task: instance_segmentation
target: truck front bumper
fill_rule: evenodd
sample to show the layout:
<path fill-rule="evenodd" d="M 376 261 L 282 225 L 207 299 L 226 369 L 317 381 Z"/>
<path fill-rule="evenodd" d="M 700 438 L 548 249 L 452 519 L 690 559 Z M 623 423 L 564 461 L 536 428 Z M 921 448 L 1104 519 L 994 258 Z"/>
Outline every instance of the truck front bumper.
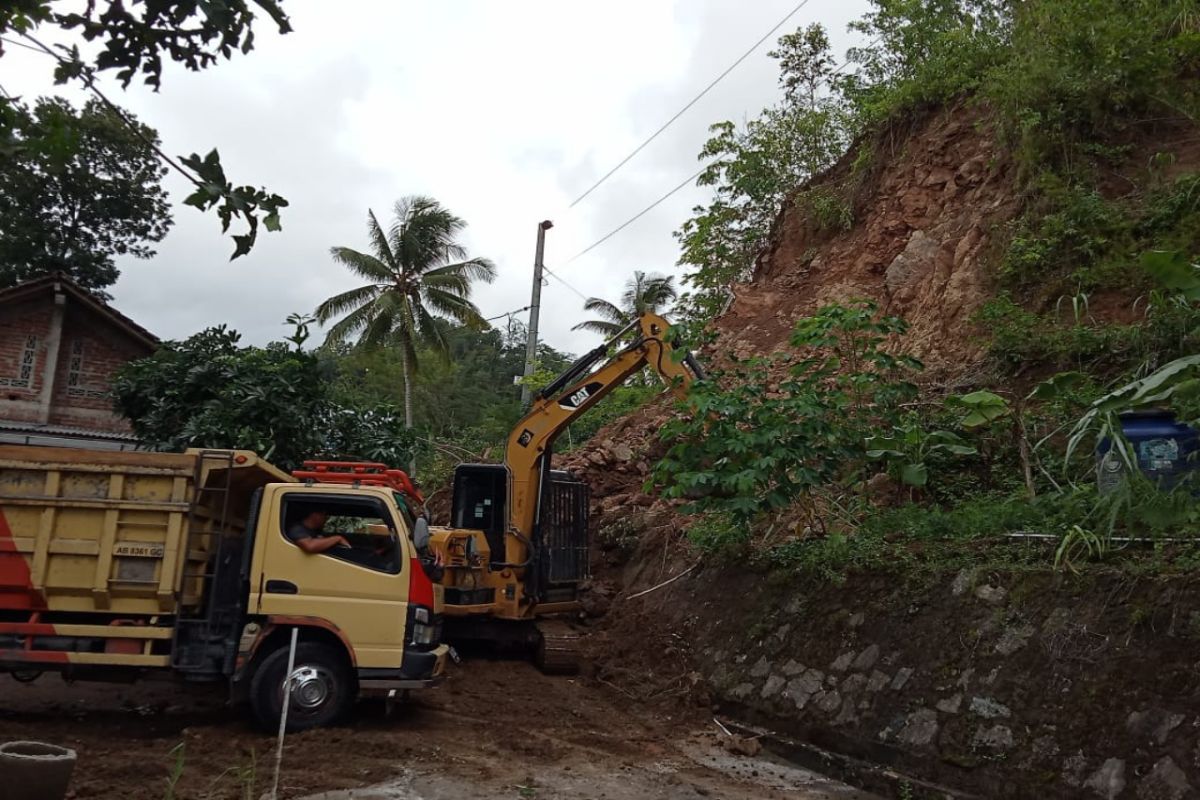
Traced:
<path fill-rule="evenodd" d="M 365 668 L 358 670 L 359 689 L 363 692 L 384 692 L 394 690 L 406 690 L 427 688 L 444 681 L 449 653 L 449 645 L 441 644 L 431 650 L 426 651 L 409 648 L 405 650 L 401 668 L 397 670 L 391 669 Z"/>

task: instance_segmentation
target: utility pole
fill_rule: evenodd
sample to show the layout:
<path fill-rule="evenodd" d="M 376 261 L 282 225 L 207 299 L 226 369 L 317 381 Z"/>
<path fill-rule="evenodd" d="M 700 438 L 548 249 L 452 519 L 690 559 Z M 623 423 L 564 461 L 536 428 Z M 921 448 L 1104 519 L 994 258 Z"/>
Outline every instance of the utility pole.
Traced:
<path fill-rule="evenodd" d="M 526 380 L 533 374 L 537 353 L 538 331 L 540 308 L 540 299 L 543 277 L 545 232 L 554 226 L 550 220 L 545 220 L 538 224 L 529 322 L 527 333 L 527 345 L 525 365 L 523 375 Z M 531 400 L 531 387 L 527 381 L 522 385 L 521 400 L 522 408 L 528 407 Z"/>

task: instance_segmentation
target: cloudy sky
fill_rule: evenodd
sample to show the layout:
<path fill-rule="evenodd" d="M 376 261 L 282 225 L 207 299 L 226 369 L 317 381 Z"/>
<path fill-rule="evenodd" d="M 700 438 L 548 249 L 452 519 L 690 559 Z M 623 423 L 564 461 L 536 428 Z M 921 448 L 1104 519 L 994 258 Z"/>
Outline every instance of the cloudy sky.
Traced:
<path fill-rule="evenodd" d="M 217 146 L 231 180 L 265 186 L 289 199 L 281 233 L 263 234 L 251 255 L 230 263 L 231 244 L 214 216 L 177 205 L 174 227 L 151 261 L 127 260 L 113 292 L 116 306 L 165 339 L 183 337 L 212 324 L 228 323 L 255 344 L 284 336 L 289 312 L 309 312 L 324 298 L 354 285 L 354 278 L 327 257 L 331 244 L 366 249 L 366 209 L 386 218 L 395 199 L 406 194 L 431 194 L 469 223 L 465 239 L 471 253 L 491 257 L 499 266 L 499 279 L 473 297 L 488 317 L 528 306 L 537 222 L 550 218 L 546 262 L 571 288 L 550 276 L 543 290 L 542 339 L 574 353 L 595 345 L 595 336 L 570 330 L 583 316 L 579 294 L 615 299 L 633 270 L 676 272 L 677 246 L 671 234 L 708 193 L 691 185 L 582 258 L 570 259 L 693 174 L 709 123 L 746 119 L 778 98 L 775 64 L 764 45 L 611 179 L 573 209 L 570 202 L 645 139 L 798 4 L 796 0 L 513 0 L 341 0 L 286 0 L 295 32 L 281 37 L 261 25 L 256 51 L 203 73 L 168 70 L 160 94 L 110 87 L 110 96 L 158 129 L 168 153 L 185 154 Z M 826 24 L 839 57 L 854 40 L 845 24 L 865 11 L 867 0 L 810 0 L 778 33 L 817 21 Z M 80 98 L 51 85 L 48 59 L 13 49 L 0 62 L 0 81 L 9 93 L 29 96 L 54 91 Z M 173 175 L 166 184 L 176 205 L 186 194 L 186 183 Z"/>

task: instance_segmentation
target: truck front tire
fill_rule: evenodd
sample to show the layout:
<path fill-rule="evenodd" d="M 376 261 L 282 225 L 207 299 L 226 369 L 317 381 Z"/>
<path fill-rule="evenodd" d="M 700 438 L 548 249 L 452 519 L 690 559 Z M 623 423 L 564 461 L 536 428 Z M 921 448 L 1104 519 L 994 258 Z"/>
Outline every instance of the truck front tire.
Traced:
<path fill-rule="evenodd" d="M 351 709 L 356 699 L 357 689 L 353 674 L 342 655 L 329 646 L 314 642 L 302 642 L 297 645 L 286 731 L 293 732 L 333 724 L 345 716 Z M 258 724 L 267 732 L 276 732 L 279 726 L 289 653 L 289 647 L 283 646 L 266 655 L 252 677 L 249 694 L 253 713 Z"/>

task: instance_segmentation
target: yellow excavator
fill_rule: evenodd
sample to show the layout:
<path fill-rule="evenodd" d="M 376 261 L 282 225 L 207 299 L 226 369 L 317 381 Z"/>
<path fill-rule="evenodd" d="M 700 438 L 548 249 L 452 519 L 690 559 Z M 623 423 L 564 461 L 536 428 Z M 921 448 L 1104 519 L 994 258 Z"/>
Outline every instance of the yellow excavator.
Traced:
<path fill-rule="evenodd" d="M 552 444 L 569 424 L 646 366 L 654 370 L 673 391 L 681 395 L 693 381 L 705 375 L 692 355 L 682 351 L 667 339 L 669 324 L 660 316 L 646 312 L 606 342 L 580 358 L 536 394 L 530 408 L 508 436 L 503 464 L 459 464 L 453 479 L 450 526 L 430 528 L 430 546 L 446 562 L 442 579 L 445 634 L 449 641 L 482 641 L 497 645 L 533 648 L 539 665 L 548 672 L 570 672 L 576 669 L 575 638 L 567 624 L 546 618 L 578 610 L 580 584 L 589 577 L 588 485 L 563 471 L 551 469 Z"/>

